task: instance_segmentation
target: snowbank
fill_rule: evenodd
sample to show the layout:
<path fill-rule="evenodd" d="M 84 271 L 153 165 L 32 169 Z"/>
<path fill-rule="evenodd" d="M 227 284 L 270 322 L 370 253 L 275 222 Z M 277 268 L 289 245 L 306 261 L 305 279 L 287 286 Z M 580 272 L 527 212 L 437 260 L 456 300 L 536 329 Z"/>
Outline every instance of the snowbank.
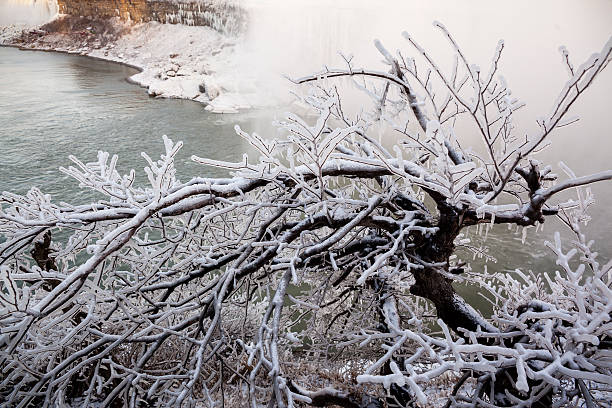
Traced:
<path fill-rule="evenodd" d="M 73 22 L 61 25 L 62 29 L 48 31 L 34 30 L 30 27 L 0 27 L 0 42 L 30 49 L 53 50 L 84 55 L 127 64 L 138 68 L 142 71 L 129 80 L 147 89 L 149 94 L 156 97 L 189 99 L 205 104 L 207 110 L 217 113 L 234 113 L 246 108 L 271 106 L 270 99 L 262 97 L 261 92 L 256 92 L 256 81 L 243 75 L 245 70 L 239 70 L 233 57 L 240 39 L 224 35 L 208 27 L 165 24 L 152 22 L 130 25 L 115 19 L 111 23 L 117 36 L 102 35 L 99 28 L 91 22 Z M 46 25 L 41 28 L 49 30 Z M 66 26 L 70 27 L 69 31 L 65 30 Z"/>

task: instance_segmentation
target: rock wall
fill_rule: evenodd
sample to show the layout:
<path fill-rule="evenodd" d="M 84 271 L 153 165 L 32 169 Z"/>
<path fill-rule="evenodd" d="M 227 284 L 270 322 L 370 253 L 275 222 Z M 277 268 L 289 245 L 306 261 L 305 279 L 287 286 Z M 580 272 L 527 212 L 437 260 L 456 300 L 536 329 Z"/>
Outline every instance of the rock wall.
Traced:
<path fill-rule="evenodd" d="M 238 31 L 244 20 L 244 14 L 240 7 L 227 1 L 211 0 L 58 0 L 59 13 L 71 15 L 102 18 L 119 17 L 123 20 L 137 22 L 157 21 L 163 23 L 180 24 L 200 26 L 209 26 L 220 31 Z"/>
<path fill-rule="evenodd" d="M 59 12 L 65 14 L 76 16 L 95 17 L 103 18 L 118 17 L 124 20 L 129 20 L 137 22 L 146 21 L 150 21 L 148 6 L 146 0 L 58 0 Z"/>

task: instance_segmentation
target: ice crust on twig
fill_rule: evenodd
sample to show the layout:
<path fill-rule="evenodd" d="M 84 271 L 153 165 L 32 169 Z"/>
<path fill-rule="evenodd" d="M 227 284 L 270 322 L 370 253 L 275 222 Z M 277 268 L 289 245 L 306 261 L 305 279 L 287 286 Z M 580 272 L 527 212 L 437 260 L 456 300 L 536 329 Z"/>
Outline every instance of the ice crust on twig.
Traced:
<path fill-rule="evenodd" d="M 295 82 L 313 84 L 301 97 L 315 117 L 288 114 L 278 124 L 280 137 L 272 140 L 236 127 L 236 133 L 254 147 L 258 155 L 235 162 L 191 156 L 195 162 L 228 170 L 227 178 L 196 177 L 183 183 L 176 175 L 175 158 L 182 144 L 163 136 L 164 152 L 158 160 L 144 153 L 146 183 L 137 185 L 134 170 L 123 176 L 117 169 L 118 158 L 102 151 L 91 164 L 71 156 L 72 166 L 60 170 L 101 197 L 95 204 L 55 203 L 37 187 L 22 195 L 3 191 L 0 201 L 0 395 L 9 405 L 22 406 L 43 401 L 48 405 L 124 403 L 132 407 L 145 402 L 159 406 L 322 406 L 336 404 L 348 406 L 432 404 L 434 382 L 458 378 L 448 404 L 459 407 L 562 405 L 598 400 L 612 386 L 610 345 L 612 301 L 612 262 L 604 263 L 580 230 L 593 199 L 586 185 L 612 180 L 611 170 L 579 177 L 561 164 L 566 176 L 560 179 L 531 155 L 556 128 L 570 124 L 565 113 L 610 60 L 610 42 L 578 69 L 570 68 L 571 77 L 550 114 L 526 141 L 513 135 L 512 114 L 521 107 L 497 72 L 504 45 L 500 41 L 488 70 L 471 64 L 443 25 L 435 24 L 449 41 L 456 61 L 450 74 L 444 73 L 410 35 L 404 35 L 421 60 L 391 54 L 376 41 L 390 71 L 359 69 L 348 56 L 346 68 L 326 70 Z M 457 248 L 471 248 L 465 229 L 473 226 L 485 234 L 493 223 L 522 227 L 524 232 L 555 215 L 567 225 L 575 240 L 564 243 L 558 233 L 549 245 L 559 270 L 526 272 L 520 267 L 511 273 L 472 270 L 457 258 Z M 375 103 L 371 112 L 347 115 L 338 89 L 329 83 L 333 77 L 354 77 Z M 473 284 L 495 306 L 492 316 L 483 316 L 452 287 L 456 279 Z M 482 155 L 464 146 L 454 124 L 464 118 L 481 137 Z M 384 122 L 401 138 L 394 146 L 379 138 L 377 127 Z M 578 198 L 558 203 L 558 193 L 575 190 Z M 488 256 L 485 247 L 472 246 L 475 256 Z"/>

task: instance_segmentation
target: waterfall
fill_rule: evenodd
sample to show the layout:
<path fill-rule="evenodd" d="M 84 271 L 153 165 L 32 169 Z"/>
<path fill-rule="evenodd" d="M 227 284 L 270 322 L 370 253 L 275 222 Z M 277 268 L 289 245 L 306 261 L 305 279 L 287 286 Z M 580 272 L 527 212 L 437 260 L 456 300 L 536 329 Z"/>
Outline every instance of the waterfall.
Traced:
<path fill-rule="evenodd" d="M 57 0 L 0 0 L 0 26 L 16 24 L 25 25 L 39 25 L 47 22 L 57 15 L 58 11 L 58 7 Z"/>

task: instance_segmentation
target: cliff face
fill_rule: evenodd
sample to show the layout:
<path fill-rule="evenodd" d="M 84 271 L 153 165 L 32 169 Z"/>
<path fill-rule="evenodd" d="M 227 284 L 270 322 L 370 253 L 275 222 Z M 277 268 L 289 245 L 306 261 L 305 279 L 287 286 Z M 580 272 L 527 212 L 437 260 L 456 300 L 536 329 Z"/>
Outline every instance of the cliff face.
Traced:
<path fill-rule="evenodd" d="M 58 0 L 59 12 L 65 14 L 76 16 L 99 17 L 103 18 L 114 17 L 119 17 L 124 20 L 132 20 L 137 22 L 150 20 L 147 4 L 146 0 Z"/>
<path fill-rule="evenodd" d="M 162 23 L 181 24 L 196 26 L 209 26 L 220 31 L 233 31 L 239 27 L 243 20 L 243 14 L 239 7 L 230 3 L 218 2 L 211 0 L 85 0 L 58 0 L 59 12 L 63 14 L 100 18 L 120 17 L 122 20 L 138 22 L 157 21 Z"/>

